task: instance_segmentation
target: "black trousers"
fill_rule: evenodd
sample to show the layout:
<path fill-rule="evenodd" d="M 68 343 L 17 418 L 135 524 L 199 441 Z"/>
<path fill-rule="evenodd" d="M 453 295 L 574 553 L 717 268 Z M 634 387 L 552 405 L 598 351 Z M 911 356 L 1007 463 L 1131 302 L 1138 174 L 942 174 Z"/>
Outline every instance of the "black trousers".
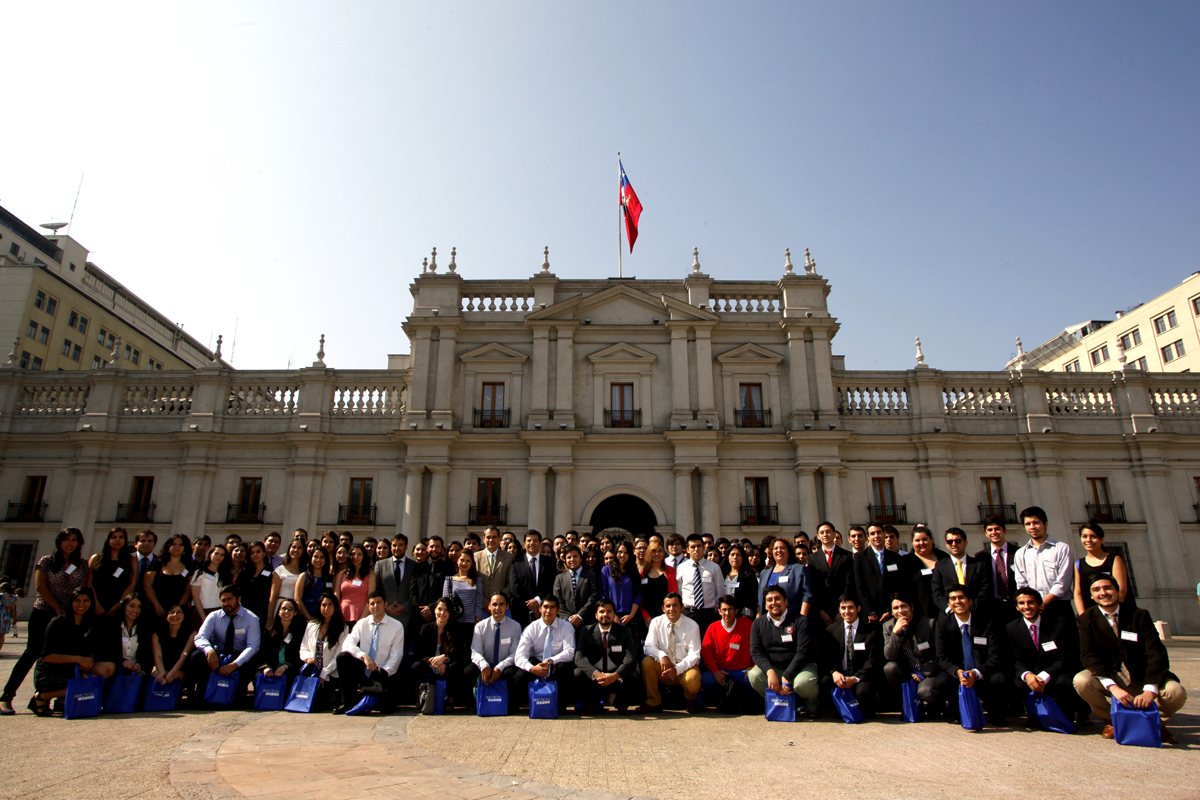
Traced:
<path fill-rule="evenodd" d="M 902 684 L 911 680 L 912 670 L 902 666 L 897 662 L 888 662 L 884 666 L 884 676 L 897 695 Z M 918 684 L 918 695 L 931 709 L 940 708 L 939 688 L 936 676 L 928 676 Z"/>
<path fill-rule="evenodd" d="M 640 671 L 636 670 L 628 677 L 621 679 L 606 687 L 588 677 L 585 671 L 576 667 L 572 673 L 577 695 L 577 702 L 587 703 L 610 702 L 610 695 L 615 695 L 614 705 L 618 708 L 625 708 L 637 701 L 639 689 L 642 689 L 640 678 Z"/>
<path fill-rule="evenodd" d="M 439 675 L 426 663 L 420 662 L 414 666 L 412 672 L 414 684 L 431 683 L 440 680 L 446 681 L 446 687 L 448 698 L 452 698 L 456 703 L 469 706 L 473 706 L 473 695 L 472 691 L 479 677 L 479 670 L 471 661 L 464 662 L 451 662 L 447 666 L 445 674 Z"/>
<path fill-rule="evenodd" d="M 57 616 L 52 609 L 33 609 L 28 622 L 26 645 L 24 650 L 13 668 L 0 700 L 11 702 L 27 675 L 41 655 L 44 643 L 46 627 Z"/>
<path fill-rule="evenodd" d="M 185 669 L 186 675 L 185 686 L 188 690 L 189 701 L 196 702 L 202 701 L 212 671 L 209 666 L 206 653 L 201 648 L 196 648 L 188 658 Z M 240 668 L 238 675 L 238 685 L 231 706 L 241 706 L 245 699 L 247 683 L 252 679 L 253 675 L 248 669 L 249 664 Z"/>
<path fill-rule="evenodd" d="M 870 678 L 859 680 L 851 689 L 859 704 L 861 710 L 866 717 L 874 714 L 875 681 Z M 826 691 L 832 696 L 832 691 L 837 688 L 831 674 L 819 678 L 823 697 Z"/>
<path fill-rule="evenodd" d="M 559 709 L 561 713 L 574 704 L 576 695 L 574 683 L 574 662 L 553 663 L 545 680 L 556 682 L 558 686 Z M 513 682 L 510 686 L 510 709 L 515 702 L 528 706 L 528 685 L 539 677 L 523 670 L 518 670 Z M 514 701 L 511 696 L 514 691 L 517 699 Z"/>
<path fill-rule="evenodd" d="M 1049 695 L 1064 713 L 1068 715 L 1090 709 L 1074 689 L 1073 680 L 1074 674 L 1063 674 L 1056 676 L 1052 676 L 1045 689 L 1045 694 Z M 1027 683 L 1018 676 L 1013 676 L 1011 690 L 1011 699 L 1014 704 L 1019 703 L 1023 714 L 1028 712 L 1025 703 L 1031 691 Z"/>
<path fill-rule="evenodd" d="M 386 712 L 394 707 L 399 685 L 398 676 L 390 675 L 381 668 L 373 672 L 367 678 L 365 665 L 359 658 L 344 652 L 337 656 L 337 668 L 339 677 L 342 705 L 348 710 L 357 704 L 363 697 L 362 686 L 377 680 L 383 685 L 384 693 L 380 700 L 379 709 Z"/>
<path fill-rule="evenodd" d="M 700 629 L 700 635 L 702 639 L 711 624 L 719 620 L 719 615 L 714 609 L 698 608 L 684 608 L 684 615 L 696 622 Z"/>

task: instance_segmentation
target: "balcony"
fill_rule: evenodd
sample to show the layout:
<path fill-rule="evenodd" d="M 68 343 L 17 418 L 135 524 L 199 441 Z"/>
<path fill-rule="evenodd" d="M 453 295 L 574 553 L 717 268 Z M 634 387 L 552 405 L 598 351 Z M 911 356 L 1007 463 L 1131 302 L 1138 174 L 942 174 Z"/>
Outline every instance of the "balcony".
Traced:
<path fill-rule="evenodd" d="M 511 409 L 474 409 L 473 414 L 473 428 L 509 428 Z"/>
<path fill-rule="evenodd" d="M 1124 503 L 1110 504 L 1103 504 L 1087 503 L 1086 507 L 1088 518 L 1097 522 L 1104 523 L 1123 523 L 1127 522 Z"/>
<path fill-rule="evenodd" d="M 763 506 L 757 505 L 740 505 L 741 525 L 746 526 L 778 526 L 778 505 Z"/>
<path fill-rule="evenodd" d="M 244 524 L 263 525 L 265 510 L 265 504 L 260 504 L 256 506 L 246 506 L 236 503 L 229 503 L 227 509 L 226 524 Z"/>
<path fill-rule="evenodd" d="M 1012 504 L 1004 505 L 978 504 L 979 516 L 979 524 L 984 525 L 990 517 L 1000 517 L 1007 524 L 1018 524 L 1016 505 Z"/>
<path fill-rule="evenodd" d="M 6 515 L 5 522 L 44 522 L 47 506 L 46 502 L 34 503 L 27 503 L 9 502 Z"/>
<path fill-rule="evenodd" d="M 735 427 L 742 428 L 768 428 L 772 426 L 771 410 L 756 410 L 742 409 L 735 411 Z"/>
<path fill-rule="evenodd" d="M 603 411 L 604 417 L 604 428 L 641 428 L 641 414 L 640 409 L 610 410 L 607 409 Z"/>
<path fill-rule="evenodd" d="M 1200 523 L 1200 503 L 1196 503 L 1198 504 L 1193 504 L 1193 508 L 1196 516 L 1196 521 Z"/>
<path fill-rule="evenodd" d="M 485 506 L 469 505 L 468 525 L 472 526 L 481 525 L 494 525 L 503 526 L 507 525 L 507 506 Z"/>
<path fill-rule="evenodd" d="M 137 523 L 152 524 L 154 520 L 155 504 L 118 503 L 116 516 L 114 521 L 120 523 Z"/>
<path fill-rule="evenodd" d="M 878 505 L 870 504 L 868 507 L 871 524 L 908 524 L 906 504 L 890 504 Z"/>
<path fill-rule="evenodd" d="M 344 505 L 339 503 L 338 525 L 375 526 L 376 506 Z"/>

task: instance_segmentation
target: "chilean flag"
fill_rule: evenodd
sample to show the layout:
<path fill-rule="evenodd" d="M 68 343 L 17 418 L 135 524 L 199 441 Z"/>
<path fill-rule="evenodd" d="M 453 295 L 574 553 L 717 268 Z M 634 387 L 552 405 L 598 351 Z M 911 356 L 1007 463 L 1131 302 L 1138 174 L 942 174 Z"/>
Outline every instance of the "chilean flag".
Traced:
<path fill-rule="evenodd" d="M 633 189 L 619 160 L 620 178 L 620 204 L 623 208 L 626 230 L 631 254 L 638 235 L 638 223 L 642 209 L 642 205 Z"/>

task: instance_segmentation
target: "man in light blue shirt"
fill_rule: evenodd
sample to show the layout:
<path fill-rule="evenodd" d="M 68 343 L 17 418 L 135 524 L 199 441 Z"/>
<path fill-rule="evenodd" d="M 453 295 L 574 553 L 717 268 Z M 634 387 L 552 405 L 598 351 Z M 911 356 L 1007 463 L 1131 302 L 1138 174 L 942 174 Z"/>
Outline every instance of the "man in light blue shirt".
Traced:
<path fill-rule="evenodd" d="M 211 612 L 205 619 L 195 637 L 195 648 L 188 661 L 187 674 L 190 700 L 196 703 L 202 697 L 211 672 L 215 670 L 227 676 L 247 666 L 260 649 L 260 620 L 252 613 L 240 605 L 240 590 L 235 584 L 221 588 L 220 594 L 221 610 Z M 241 680 L 234 701 L 235 705 L 243 697 L 247 680 Z M 225 665 L 221 664 L 222 655 L 232 657 Z"/>
<path fill-rule="evenodd" d="M 557 598 L 552 595 L 543 596 L 540 608 L 541 619 L 530 624 L 521 635 L 515 657 L 515 664 L 520 670 L 515 680 L 518 699 L 526 696 L 529 682 L 538 679 L 557 682 L 560 713 L 571 705 L 574 696 L 573 681 L 576 630 L 574 626 L 558 617 L 559 605 Z"/>
<path fill-rule="evenodd" d="M 522 634 L 521 625 L 507 615 L 508 604 L 504 594 L 497 592 L 491 596 L 488 606 L 490 617 L 475 624 L 471 648 L 471 662 L 478 668 L 481 682 L 489 685 L 501 680 L 506 681 L 510 688 L 514 686 L 519 671 L 515 664 L 516 653 Z M 509 712 L 513 713 L 518 706 L 516 692 L 509 692 Z"/>
<path fill-rule="evenodd" d="M 1057 618 L 1073 614 L 1071 603 L 1073 592 L 1074 572 L 1070 548 L 1066 543 L 1049 539 L 1047 527 L 1048 519 L 1046 512 L 1040 507 L 1033 506 L 1023 510 L 1019 516 L 1031 540 L 1015 552 L 1013 563 L 1014 586 L 1032 588 L 1041 593 L 1044 605 L 1043 613 L 1050 617 Z"/>

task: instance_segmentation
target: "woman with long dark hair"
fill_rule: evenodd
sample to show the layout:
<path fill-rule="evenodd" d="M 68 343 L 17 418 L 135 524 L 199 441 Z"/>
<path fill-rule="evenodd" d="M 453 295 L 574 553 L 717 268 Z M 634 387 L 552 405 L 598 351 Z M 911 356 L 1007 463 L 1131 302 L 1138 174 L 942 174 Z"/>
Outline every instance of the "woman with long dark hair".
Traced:
<path fill-rule="evenodd" d="M 641 575 L 638 573 L 632 547 L 628 541 L 622 540 L 604 555 L 605 565 L 600 572 L 600 579 L 602 595 L 613 601 L 618 620 L 624 626 L 629 626 L 635 619 L 640 620 L 640 608 L 642 601 Z"/>
<path fill-rule="evenodd" d="M 294 598 L 305 621 L 310 621 L 317 617 L 319 612 L 320 599 L 331 584 L 327 552 L 319 547 L 311 553 L 307 570 L 297 579 Z"/>
<path fill-rule="evenodd" d="M 96 594 L 97 604 L 95 612 L 98 617 L 114 616 L 118 606 L 124 599 L 135 592 L 138 572 L 136 558 L 132 547 L 128 545 L 127 531 L 122 527 L 115 527 L 110 530 L 104 548 L 90 558 L 88 566 L 91 573 L 91 585 Z"/>
<path fill-rule="evenodd" d="M 168 608 L 164 619 L 158 623 L 158 630 L 152 635 L 152 647 L 154 663 L 153 677 L 161 684 L 167 684 L 181 679 L 185 672 L 187 659 L 194 648 L 194 632 L 186 622 L 185 608 L 179 604 L 174 604 Z"/>
<path fill-rule="evenodd" d="M 1115 579 L 1118 590 L 1118 600 L 1122 611 L 1135 609 L 1136 605 L 1130 589 L 1129 574 L 1127 566 L 1122 556 L 1105 550 L 1104 543 L 1105 533 L 1100 524 L 1094 520 L 1090 520 L 1080 527 L 1080 540 L 1086 554 L 1074 562 L 1074 604 L 1076 613 L 1080 615 L 1096 604 L 1090 594 L 1091 583 L 1103 574 Z"/>
<path fill-rule="evenodd" d="M 185 610 L 189 607 L 192 595 L 190 583 L 190 578 L 195 572 L 190 555 L 191 548 L 187 537 L 181 534 L 174 534 L 165 539 L 153 569 L 148 571 L 144 577 L 142 590 L 147 601 L 152 607 L 159 621 L 164 618 L 168 609 L 174 605 L 181 605 Z"/>
<path fill-rule="evenodd" d="M 342 614 L 347 624 L 351 626 L 363 616 L 370 593 L 375 591 L 376 577 L 370 565 L 370 561 L 362 544 L 353 544 L 350 549 L 349 559 L 347 565 L 334 580 L 334 590 L 340 601 Z"/>
<path fill-rule="evenodd" d="M 758 576 L 749 565 L 742 544 L 732 544 L 728 549 L 728 554 L 723 568 L 725 585 L 723 593 L 733 596 L 741 613 L 752 620 L 757 616 L 759 608 L 758 603 Z"/>
<path fill-rule="evenodd" d="M 268 607 L 268 614 L 272 616 L 281 598 L 295 598 L 295 585 L 300 575 L 304 573 L 308 561 L 306 545 L 303 539 L 294 538 L 288 546 L 284 560 L 274 571 Z"/>
<path fill-rule="evenodd" d="M 451 597 L 442 597 L 436 601 L 433 610 L 434 620 L 423 625 L 420 630 L 415 649 L 415 675 L 418 683 L 431 683 L 444 679 L 447 683 L 447 705 L 451 697 L 460 704 L 466 702 L 479 671 L 471 661 L 471 630 L 467 625 L 458 624 L 456 604 Z"/>
<path fill-rule="evenodd" d="M 65 696 L 68 681 L 73 678 L 76 667 L 84 674 L 91 674 L 96 665 L 95 658 L 98 645 L 97 621 L 93 611 L 95 604 L 94 593 L 89 586 L 81 586 L 72 591 L 69 602 L 65 604 L 68 612 L 53 619 L 45 629 L 43 651 L 34 668 L 35 693 L 29 702 L 29 709 L 39 716 L 52 716 L 49 700 Z"/>
<path fill-rule="evenodd" d="M 299 653 L 301 661 L 316 668 L 320 681 L 321 697 L 327 700 L 338 677 L 337 664 L 337 656 L 341 653 L 348 631 L 340 610 L 340 605 L 335 595 L 327 589 L 320 597 L 318 604 L 318 614 L 306 625 Z"/>
<path fill-rule="evenodd" d="M 443 586 L 443 596 L 448 597 L 453 595 L 459 598 L 463 612 L 456 622 L 468 631 L 468 640 L 473 632 L 474 624 L 484 618 L 484 607 L 482 592 L 473 555 L 470 551 L 462 550 L 455 561 L 456 572 L 445 579 Z"/>
<path fill-rule="evenodd" d="M 43 556 L 36 564 L 34 575 L 37 594 L 27 627 L 26 648 L 14 666 L 0 699 L 0 715 L 13 715 L 12 700 L 28 673 L 42 653 L 47 626 L 54 618 L 71 612 L 71 604 L 76 590 L 89 585 L 91 575 L 82 556 L 84 537 L 79 528 L 69 527 L 60 531 L 55 540 L 54 554 Z M 95 596 L 89 595 L 93 606 Z"/>
<path fill-rule="evenodd" d="M 259 672 L 265 674 L 277 677 L 287 674 L 294 675 L 298 674 L 301 663 L 300 651 L 305 632 L 305 621 L 300 615 L 296 602 L 290 598 L 284 598 L 280 601 L 275 615 L 263 631 L 259 655 Z"/>
<path fill-rule="evenodd" d="M 201 622 L 211 613 L 220 608 L 220 590 L 225 584 L 221 582 L 228 579 L 223 573 L 222 565 L 227 561 L 228 551 L 224 545 L 215 545 L 208 551 L 205 563 L 194 573 L 191 581 L 193 606 Z"/>
<path fill-rule="evenodd" d="M 149 674 L 154 665 L 152 643 L 154 624 L 149 615 L 142 617 L 143 604 L 139 595 L 132 594 L 119 604 L 116 615 L 112 619 L 102 622 L 97 660 L 92 672 L 107 679 L 113 676 L 120 668 L 139 674 Z"/>
<path fill-rule="evenodd" d="M 262 621 L 266 619 L 273 579 L 270 557 L 267 553 L 265 544 L 260 541 L 254 541 L 249 544 L 246 566 L 239 576 L 237 582 L 241 590 L 241 604 Z"/>

